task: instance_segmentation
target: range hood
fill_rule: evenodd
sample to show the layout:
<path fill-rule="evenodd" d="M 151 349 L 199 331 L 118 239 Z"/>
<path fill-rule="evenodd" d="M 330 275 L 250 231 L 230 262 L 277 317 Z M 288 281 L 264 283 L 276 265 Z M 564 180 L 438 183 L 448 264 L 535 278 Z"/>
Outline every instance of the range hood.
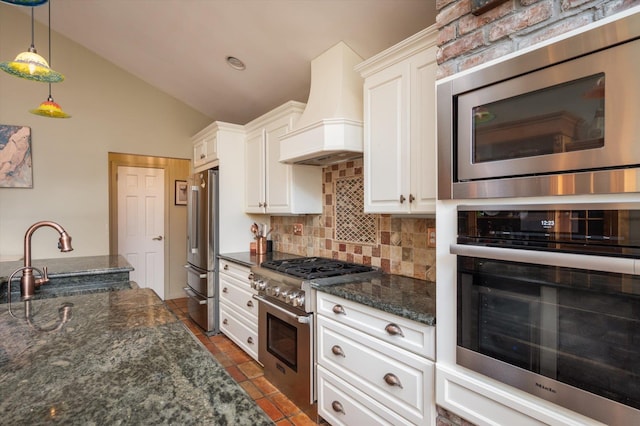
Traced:
<path fill-rule="evenodd" d="M 353 68 L 364 60 L 342 41 L 311 61 L 311 84 L 309 97 L 306 108 L 292 130 L 280 138 L 280 161 L 285 163 L 323 166 L 337 163 L 361 157 L 363 150 L 363 85 L 361 77 Z"/>

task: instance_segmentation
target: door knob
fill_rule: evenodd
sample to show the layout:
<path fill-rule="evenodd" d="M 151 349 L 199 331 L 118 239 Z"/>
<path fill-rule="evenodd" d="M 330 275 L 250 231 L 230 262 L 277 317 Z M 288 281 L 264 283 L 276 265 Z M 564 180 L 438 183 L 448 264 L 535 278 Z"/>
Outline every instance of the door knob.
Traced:
<path fill-rule="evenodd" d="M 161 236 L 157 236 L 159 237 L 154 237 L 153 240 L 160 241 L 164 240 L 163 239 L 163 237 Z"/>

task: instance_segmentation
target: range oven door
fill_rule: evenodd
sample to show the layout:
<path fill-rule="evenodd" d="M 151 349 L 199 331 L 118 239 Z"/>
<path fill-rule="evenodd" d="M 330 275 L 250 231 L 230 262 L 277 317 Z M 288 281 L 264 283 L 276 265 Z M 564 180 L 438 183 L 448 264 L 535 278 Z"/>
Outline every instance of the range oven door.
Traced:
<path fill-rule="evenodd" d="M 315 402 L 313 372 L 313 313 L 298 314 L 261 296 L 254 296 L 259 302 L 259 309 L 258 334 L 259 338 L 258 351 L 259 360 L 264 366 L 264 376 L 277 387 L 304 411 L 310 413 Z"/>
<path fill-rule="evenodd" d="M 523 250 L 510 250 L 454 245 L 451 250 L 457 255 L 457 364 L 608 424 L 632 424 L 640 417 L 640 275 L 596 270 L 600 261 L 605 268 L 615 269 L 618 259 Z M 560 263 L 565 259 L 572 267 L 543 264 L 547 254 L 551 255 L 548 263 Z M 633 268 L 635 259 L 621 259 Z"/>

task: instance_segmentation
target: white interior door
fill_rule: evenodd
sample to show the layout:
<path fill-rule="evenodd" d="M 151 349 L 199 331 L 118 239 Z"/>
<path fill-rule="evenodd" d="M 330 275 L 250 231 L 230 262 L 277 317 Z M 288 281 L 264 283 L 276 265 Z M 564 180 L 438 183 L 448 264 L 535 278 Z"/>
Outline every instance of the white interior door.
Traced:
<path fill-rule="evenodd" d="M 117 179 L 118 185 L 118 253 L 124 257 L 135 268 L 131 275 L 131 279 L 141 287 L 147 287 L 152 289 L 164 300 L 164 175 L 164 169 L 129 167 L 119 166 Z"/>

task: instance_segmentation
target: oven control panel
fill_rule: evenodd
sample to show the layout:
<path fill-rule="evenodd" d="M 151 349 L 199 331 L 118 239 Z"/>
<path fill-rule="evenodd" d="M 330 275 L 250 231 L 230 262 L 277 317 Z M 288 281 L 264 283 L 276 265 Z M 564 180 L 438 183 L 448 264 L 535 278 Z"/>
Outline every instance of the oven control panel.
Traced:
<path fill-rule="evenodd" d="M 308 312 L 310 310 L 305 308 L 306 297 L 305 296 L 305 291 L 298 287 L 282 282 L 255 275 L 251 285 L 256 290 L 262 294 L 291 306 L 303 309 Z"/>

